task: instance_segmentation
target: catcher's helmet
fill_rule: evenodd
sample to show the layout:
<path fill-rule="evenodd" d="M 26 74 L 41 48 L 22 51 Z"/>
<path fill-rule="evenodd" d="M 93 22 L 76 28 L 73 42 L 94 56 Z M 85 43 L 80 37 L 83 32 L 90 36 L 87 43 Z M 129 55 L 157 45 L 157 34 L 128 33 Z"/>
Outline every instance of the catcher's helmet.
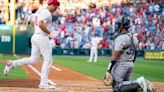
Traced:
<path fill-rule="evenodd" d="M 127 29 L 130 28 L 130 21 L 127 17 L 123 16 L 121 18 L 120 16 L 117 20 L 116 18 L 115 27 L 115 31 L 119 31 L 123 28 Z"/>
<path fill-rule="evenodd" d="M 117 17 L 115 24 L 115 29 L 113 37 L 115 39 L 119 34 L 120 36 L 121 29 L 123 29 L 123 28 L 127 30 L 128 30 L 129 27 L 130 29 L 130 21 L 127 17 L 123 16 L 122 16 L 118 18 Z"/>
<path fill-rule="evenodd" d="M 47 4 L 49 5 L 53 4 L 59 7 L 60 6 L 60 2 L 57 0 L 48 0 Z"/>

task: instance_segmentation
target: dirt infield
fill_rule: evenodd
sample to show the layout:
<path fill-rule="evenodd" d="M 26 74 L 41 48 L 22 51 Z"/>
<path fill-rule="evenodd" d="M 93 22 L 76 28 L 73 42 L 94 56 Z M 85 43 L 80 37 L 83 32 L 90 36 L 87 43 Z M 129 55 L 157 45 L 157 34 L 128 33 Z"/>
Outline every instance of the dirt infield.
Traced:
<path fill-rule="evenodd" d="M 57 69 L 53 69 L 51 68 L 50 72 L 49 79 L 57 84 L 57 88 L 56 89 L 48 90 L 39 89 L 38 86 L 40 78 L 40 76 L 29 67 L 27 66 L 23 66 L 23 67 L 28 75 L 30 75 L 30 79 L 0 79 L 0 92 L 112 92 L 111 86 L 104 86 L 102 80 L 98 80 L 94 78 L 88 76 L 71 70 L 67 68 L 54 64 L 52 65 L 57 68 L 59 68 Z M 156 92 L 164 92 L 164 83 L 154 82 L 154 84 L 157 88 L 158 91 Z M 40 71 L 42 63 L 38 63 L 40 64 L 33 65 L 33 67 Z M 59 69 L 60 69 L 60 71 L 58 70 Z"/>

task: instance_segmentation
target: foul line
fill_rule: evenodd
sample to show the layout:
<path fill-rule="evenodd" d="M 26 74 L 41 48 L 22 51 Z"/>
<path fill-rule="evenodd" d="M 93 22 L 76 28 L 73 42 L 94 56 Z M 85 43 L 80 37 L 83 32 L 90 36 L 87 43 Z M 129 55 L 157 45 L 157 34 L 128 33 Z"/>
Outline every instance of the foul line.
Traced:
<path fill-rule="evenodd" d="M 52 66 L 50 67 L 58 71 L 60 71 L 62 70 L 54 66 Z"/>
<path fill-rule="evenodd" d="M 27 66 L 32 69 L 34 72 L 40 76 L 41 76 L 41 74 L 37 69 L 30 65 Z"/>
<path fill-rule="evenodd" d="M 41 76 L 41 73 L 35 68 L 31 65 L 28 65 L 28 67 L 30 67 L 34 72 L 40 76 Z M 48 78 L 48 83 L 50 83 L 52 85 L 56 85 L 54 82 L 49 79 Z"/>

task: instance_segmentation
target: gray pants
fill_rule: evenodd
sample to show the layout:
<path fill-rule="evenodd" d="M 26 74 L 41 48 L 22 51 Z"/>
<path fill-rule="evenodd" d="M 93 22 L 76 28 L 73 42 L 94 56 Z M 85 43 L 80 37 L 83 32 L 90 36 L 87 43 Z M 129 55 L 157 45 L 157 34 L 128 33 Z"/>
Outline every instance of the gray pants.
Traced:
<path fill-rule="evenodd" d="M 137 92 L 141 89 L 140 88 L 139 84 L 135 81 L 131 81 L 131 74 L 133 70 L 134 65 L 133 62 L 116 62 L 116 63 L 112 69 L 111 73 L 113 77 L 113 85 L 112 83 L 113 88 L 113 92 Z"/>
<path fill-rule="evenodd" d="M 131 79 L 131 74 L 134 66 L 133 62 L 116 62 L 116 63 L 112 69 L 112 72 L 111 73 L 115 82 L 116 82 L 116 84 L 122 83 L 124 81 L 130 81 Z"/>
<path fill-rule="evenodd" d="M 140 90 L 142 90 L 139 84 L 135 81 L 125 81 L 119 84 L 120 85 L 115 85 L 113 88 L 113 92 L 143 92 Z"/>

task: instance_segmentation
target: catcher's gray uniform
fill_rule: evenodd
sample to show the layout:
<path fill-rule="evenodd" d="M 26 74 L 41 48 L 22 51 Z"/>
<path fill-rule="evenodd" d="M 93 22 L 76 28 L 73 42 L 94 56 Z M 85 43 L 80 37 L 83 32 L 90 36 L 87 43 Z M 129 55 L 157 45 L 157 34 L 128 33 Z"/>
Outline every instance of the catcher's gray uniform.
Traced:
<path fill-rule="evenodd" d="M 133 66 L 133 61 L 135 57 L 135 49 L 137 48 L 138 42 L 137 38 L 135 36 L 134 37 L 132 33 L 127 33 L 119 35 L 114 41 L 113 44 L 113 51 L 121 51 L 121 53 L 120 57 L 112 69 L 111 73 L 115 82 L 118 83 L 120 83 L 124 81 L 129 81 L 130 79 L 130 75 L 133 69 L 134 65 Z"/>
<path fill-rule="evenodd" d="M 130 76 L 132 72 L 134 66 L 133 63 L 135 61 L 136 55 L 136 49 L 138 44 L 138 40 L 137 39 L 132 33 L 128 33 L 128 29 L 130 26 L 130 21 L 127 17 L 123 16 L 121 17 L 119 17 L 116 21 L 115 27 L 115 31 L 113 37 L 113 45 L 112 60 L 109 64 L 107 70 L 107 71 L 105 74 L 104 80 L 104 84 L 107 85 L 107 86 L 112 84 L 113 90 L 113 92 L 141 92 L 141 90 L 144 90 L 144 92 L 147 92 L 147 84 L 145 83 L 145 79 L 142 77 L 139 78 L 135 81 L 130 81 Z M 156 92 L 154 91 L 149 91 L 152 92 Z M 111 76 L 112 74 L 112 78 Z M 112 83 L 111 81 L 112 79 Z"/>

